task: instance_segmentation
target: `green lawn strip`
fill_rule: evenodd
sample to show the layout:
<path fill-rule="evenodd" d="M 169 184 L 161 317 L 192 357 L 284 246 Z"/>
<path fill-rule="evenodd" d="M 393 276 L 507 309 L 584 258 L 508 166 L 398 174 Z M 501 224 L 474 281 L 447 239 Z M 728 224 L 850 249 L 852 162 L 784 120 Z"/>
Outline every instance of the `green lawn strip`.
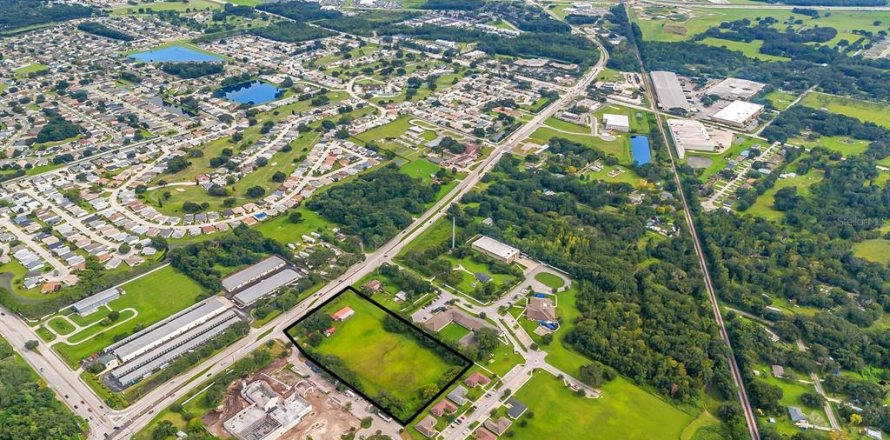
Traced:
<path fill-rule="evenodd" d="M 36 329 L 36 332 L 41 339 L 45 342 L 51 342 L 57 338 L 56 334 L 52 332 L 45 327 L 41 326 Z"/>
<path fill-rule="evenodd" d="M 544 123 L 549 127 L 563 131 L 579 134 L 584 134 L 588 135 L 591 134 L 591 130 L 589 126 L 577 124 L 572 122 L 566 121 L 552 117 L 547 119 Z"/>
<path fill-rule="evenodd" d="M 564 280 L 560 277 L 554 274 L 547 272 L 541 272 L 536 274 L 534 278 L 538 281 L 547 286 L 553 289 L 561 288 L 564 284 Z"/>
<path fill-rule="evenodd" d="M 92 337 L 76 345 L 58 343 L 53 346 L 69 364 L 75 365 L 82 360 L 112 344 L 115 336 L 132 333 L 137 325 L 147 327 L 171 315 L 196 303 L 200 295 L 204 293 L 203 288 L 191 279 L 170 266 L 166 266 L 150 274 L 123 285 L 122 289 L 127 293 L 108 304 L 111 308 L 118 311 L 129 308 L 137 310 L 138 316 L 110 330 L 93 334 Z M 123 311 L 120 320 L 125 319 Z"/>
<path fill-rule="evenodd" d="M 871 239 L 856 243 L 853 246 L 853 251 L 856 256 L 867 260 L 885 265 L 890 264 L 890 240 L 884 239 Z"/>
<path fill-rule="evenodd" d="M 588 438 L 593 432 L 599 438 L 643 439 L 664 438 L 677 438 L 694 417 L 674 407 L 667 402 L 637 387 L 621 376 L 602 386 L 603 396 L 598 399 L 580 397 L 557 378 L 545 372 L 537 371 L 525 386 L 513 393 L 517 399 L 529 406 L 525 417 L 528 426 L 522 427 L 516 422 L 509 430 L 515 434 L 506 436 L 517 440 L 552 438 Z M 534 413 L 533 417 L 528 417 L 528 412 Z"/>

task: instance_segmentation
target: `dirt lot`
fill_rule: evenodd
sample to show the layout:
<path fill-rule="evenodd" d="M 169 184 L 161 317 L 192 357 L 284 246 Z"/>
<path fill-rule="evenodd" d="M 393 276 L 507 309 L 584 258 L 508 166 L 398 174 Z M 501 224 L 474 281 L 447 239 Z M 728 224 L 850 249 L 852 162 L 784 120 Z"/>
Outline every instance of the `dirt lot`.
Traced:
<path fill-rule="evenodd" d="M 329 396 L 322 393 L 314 388 L 298 387 L 298 391 L 305 400 L 312 404 L 313 411 L 296 426 L 285 434 L 282 439 L 302 440 L 307 438 L 320 439 L 336 438 L 352 429 L 358 429 L 360 424 L 359 420 L 343 408 L 330 401 Z"/>

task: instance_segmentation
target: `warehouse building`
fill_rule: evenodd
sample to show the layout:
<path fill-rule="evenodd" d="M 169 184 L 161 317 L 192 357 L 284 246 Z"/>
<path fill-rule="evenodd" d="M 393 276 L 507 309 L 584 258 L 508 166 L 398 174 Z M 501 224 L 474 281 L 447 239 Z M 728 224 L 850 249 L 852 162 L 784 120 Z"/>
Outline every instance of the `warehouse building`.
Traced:
<path fill-rule="evenodd" d="M 689 112 L 691 108 L 677 76 L 674 72 L 664 71 L 653 71 L 650 74 L 655 90 L 659 107 L 666 111 L 677 108 Z"/>
<path fill-rule="evenodd" d="M 99 308 L 120 297 L 124 292 L 119 287 L 115 287 L 100 292 L 77 302 L 71 306 L 74 311 L 82 316 L 87 315 L 95 311 Z"/>
<path fill-rule="evenodd" d="M 230 293 L 235 291 L 249 284 L 285 267 L 286 263 L 281 257 L 275 256 L 271 256 L 238 272 L 229 276 L 222 280 L 222 285 L 225 290 Z"/>
<path fill-rule="evenodd" d="M 677 151 L 680 158 L 685 157 L 685 153 L 690 150 L 708 152 L 716 152 L 719 146 L 717 142 L 711 138 L 711 135 L 702 123 L 698 121 L 689 119 L 668 119 L 668 124 L 671 135 Z"/>
<path fill-rule="evenodd" d="M 737 78 L 727 78 L 712 86 L 706 90 L 706 95 L 715 95 L 723 99 L 730 100 L 749 100 L 764 88 L 766 84 Z"/>
<path fill-rule="evenodd" d="M 126 363 L 154 349 L 223 313 L 232 306 L 225 298 L 213 297 L 184 310 L 129 337 L 108 347 L 105 352 L 111 353 L 118 357 L 122 363 Z"/>
<path fill-rule="evenodd" d="M 736 127 L 743 128 L 756 121 L 757 117 L 763 113 L 764 109 L 763 105 L 742 101 L 734 101 L 710 117 L 713 121 Z"/>
<path fill-rule="evenodd" d="M 220 314 L 157 346 L 152 350 L 130 360 L 110 372 L 110 377 L 118 382 L 121 388 L 125 388 L 141 380 L 168 365 L 175 360 L 215 338 L 241 320 L 233 310 L 228 309 Z"/>
<path fill-rule="evenodd" d="M 288 268 L 269 276 L 237 293 L 232 297 L 237 306 L 241 308 L 251 305 L 259 299 L 277 291 L 281 288 L 288 285 L 301 278 L 301 275 L 292 269 Z"/>
<path fill-rule="evenodd" d="M 629 119 L 627 115 L 609 114 L 608 113 L 603 115 L 603 122 L 605 130 L 615 130 L 624 132 L 628 132 L 630 130 Z"/>
<path fill-rule="evenodd" d="M 503 243 L 490 237 L 482 236 L 472 243 L 472 248 L 484 254 L 501 261 L 508 263 L 513 263 L 520 253 L 518 249 Z"/>

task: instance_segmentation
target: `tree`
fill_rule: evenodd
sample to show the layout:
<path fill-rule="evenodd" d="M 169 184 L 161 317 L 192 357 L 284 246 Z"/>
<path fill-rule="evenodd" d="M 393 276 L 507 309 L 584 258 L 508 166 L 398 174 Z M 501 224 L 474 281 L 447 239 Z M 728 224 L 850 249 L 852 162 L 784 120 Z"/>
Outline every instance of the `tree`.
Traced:
<path fill-rule="evenodd" d="M 131 250 L 131 246 L 127 243 L 123 243 L 118 247 L 118 252 L 121 254 L 126 254 L 130 252 Z"/>
<path fill-rule="evenodd" d="M 36 349 L 39 345 L 39 342 L 36 340 L 29 340 L 25 342 L 24 347 L 27 350 L 32 351 Z"/>
<path fill-rule="evenodd" d="M 256 185 L 258 186 L 253 186 L 247 189 L 245 194 L 249 197 L 252 198 L 257 198 L 261 197 L 265 195 L 265 190 L 263 187 Z"/>
<path fill-rule="evenodd" d="M 120 315 L 119 311 L 115 310 L 113 310 L 108 313 L 107 318 L 109 321 L 114 322 L 118 320 L 120 316 Z"/>
<path fill-rule="evenodd" d="M 304 221 L 302 213 L 298 211 L 293 211 L 289 213 L 288 218 L 289 222 L 294 224 L 298 224 L 303 222 Z"/>

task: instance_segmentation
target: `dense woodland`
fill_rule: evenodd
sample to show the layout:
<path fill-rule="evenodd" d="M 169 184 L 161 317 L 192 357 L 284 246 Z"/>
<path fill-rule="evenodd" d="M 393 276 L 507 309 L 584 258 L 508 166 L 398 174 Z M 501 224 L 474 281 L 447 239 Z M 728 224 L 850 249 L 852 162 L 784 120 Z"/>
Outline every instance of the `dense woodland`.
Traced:
<path fill-rule="evenodd" d="M 219 267 L 235 268 L 258 262 L 264 255 L 273 254 L 284 256 L 291 255 L 283 245 L 273 240 L 266 238 L 258 231 L 249 229 L 242 225 L 235 229 L 232 234 L 224 234 L 215 239 L 191 244 L 181 248 L 172 249 L 169 253 L 169 261 L 172 266 L 187 275 L 212 292 L 220 291 L 223 274 L 219 271 Z"/>
<path fill-rule="evenodd" d="M 166 62 L 161 64 L 161 70 L 169 74 L 185 79 L 191 79 L 216 74 L 222 73 L 224 70 L 223 64 L 218 62 Z"/>
<path fill-rule="evenodd" d="M 44 113 L 47 118 L 47 123 L 39 130 L 35 139 L 37 143 L 55 142 L 60 141 L 74 137 L 82 133 L 83 129 L 79 126 L 68 121 L 57 112 L 52 110 L 44 110 Z"/>
<path fill-rule="evenodd" d="M 42 382 L 35 372 L 17 355 L 6 341 L 0 339 L 0 438 L 5 439 L 30 440 L 59 439 L 82 439 L 86 426 L 86 422 L 70 412 Z"/>
<path fill-rule="evenodd" d="M 396 165 L 388 165 L 380 169 L 356 176 L 354 180 L 338 185 L 311 198 L 306 206 L 326 218 L 343 226 L 343 233 L 359 236 L 366 247 L 377 248 L 410 224 L 414 217 L 422 213 L 426 205 L 434 201 L 438 187 L 434 185 L 425 185 L 419 180 L 401 173 Z"/>
<path fill-rule="evenodd" d="M 122 41 L 130 41 L 135 40 L 133 36 L 129 34 L 110 28 L 101 23 L 89 21 L 86 21 L 78 24 L 77 29 L 92 34 Z"/>
<path fill-rule="evenodd" d="M 0 0 L 0 30 L 20 28 L 54 22 L 59 22 L 92 16 L 97 11 L 89 6 L 56 3 L 50 4 L 49 0 Z"/>
<path fill-rule="evenodd" d="M 311 26 L 301 23 L 296 23 L 288 21 L 280 21 L 272 24 L 266 27 L 252 30 L 255 35 L 277 41 L 297 43 L 298 42 L 309 41 L 315 39 L 329 37 L 335 35 L 335 33 L 319 27 Z"/>

